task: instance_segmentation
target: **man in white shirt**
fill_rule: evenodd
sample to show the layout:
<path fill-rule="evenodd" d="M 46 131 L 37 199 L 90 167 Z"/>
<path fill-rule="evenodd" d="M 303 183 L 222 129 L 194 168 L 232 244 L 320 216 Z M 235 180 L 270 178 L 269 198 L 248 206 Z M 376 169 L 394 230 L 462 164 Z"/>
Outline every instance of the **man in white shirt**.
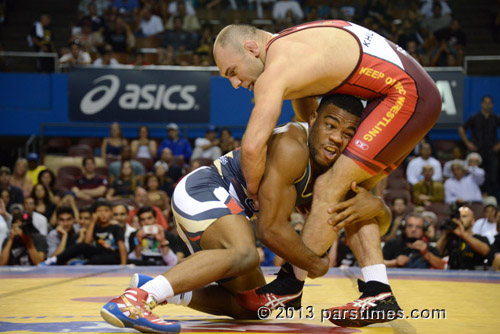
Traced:
<path fill-rule="evenodd" d="M 434 172 L 432 179 L 434 181 L 442 181 L 442 168 L 440 162 L 436 159 L 431 156 L 432 151 L 430 144 L 426 143 L 421 143 L 420 148 L 420 156 L 415 158 L 409 162 L 406 172 L 407 180 L 411 185 L 414 185 L 423 179 L 422 169 L 424 165 L 432 165 Z"/>
<path fill-rule="evenodd" d="M 78 40 L 75 40 L 72 44 L 70 48 L 70 52 L 63 55 L 59 60 L 59 65 L 67 65 L 71 66 L 76 65 L 86 65 L 91 64 L 91 57 L 89 53 L 81 50 L 81 46 Z"/>
<path fill-rule="evenodd" d="M 484 209 L 483 213 L 484 217 L 480 219 L 476 220 L 472 229 L 472 233 L 487 237 L 490 244 L 493 244 L 495 240 L 495 236 L 498 234 L 497 229 L 497 221 L 496 217 L 497 213 L 497 201 L 495 197 L 489 196 L 483 200 Z"/>
<path fill-rule="evenodd" d="M 449 179 L 444 183 L 445 195 L 445 203 L 450 204 L 457 202 L 482 202 L 482 194 L 479 187 L 484 182 L 485 174 L 484 170 L 476 166 L 469 166 L 469 173 L 465 176 L 466 170 L 462 160 L 458 160 L 452 164 L 452 169 L 453 177 Z"/>
<path fill-rule="evenodd" d="M 142 19 L 140 23 L 138 28 L 139 32 L 141 32 L 144 37 L 152 36 L 164 31 L 164 28 L 162 20 L 160 17 L 151 13 L 151 9 L 149 7 L 145 7 L 142 12 Z"/>
<path fill-rule="evenodd" d="M 281 0 L 283 1 L 278 1 L 274 4 L 273 9 L 272 15 L 273 19 L 277 21 L 285 19 L 287 11 L 292 11 L 294 18 L 298 20 L 302 20 L 304 16 L 303 10 L 298 2 L 294 0 Z"/>
<path fill-rule="evenodd" d="M 217 130 L 215 126 L 210 126 L 206 132 L 205 137 L 201 137 L 196 139 L 195 143 L 195 147 L 193 153 L 191 157 L 191 162 L 198 158 L 208 158 L 214 160 L 218 158 L 222 155 L 222 150 L 218 145 L 220 144 L 220 140 L 216 138 L 217 134 Z"/>
<path fill-rule="evenodd" d="M 31 197 L 25 197 L 24 202 L 24 210 L 29 213 L 32 217 L 32 220 L 33 224 L 38 230 L 40 234 L 46 237 L 48 234 L 48 226 L 49 226 L 47 218 L 43 215 L 35 211 L 35 200 Z"/>

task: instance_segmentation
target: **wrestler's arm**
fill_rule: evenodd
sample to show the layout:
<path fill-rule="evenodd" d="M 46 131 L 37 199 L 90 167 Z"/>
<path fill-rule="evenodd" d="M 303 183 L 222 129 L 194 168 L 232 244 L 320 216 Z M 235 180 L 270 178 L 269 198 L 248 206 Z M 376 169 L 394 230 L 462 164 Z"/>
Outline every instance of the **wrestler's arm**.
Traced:
<path fill-rule="evenodd" d="M 297 195 L 294 183 L 303 173 L 307 164 L 309 153 L 306 144 L 288 135 L 280 134 L 280 138 L 270 142 L 265 171 L 258 195 L 260 206 L 257 224 L 257 237 L 276 254 L 295 265 L 309 272 L 311 277 L 317 277 L 323 275 L 328 269 L 328 264 L 306 246 L 290 224 L 289 218 L 294 208 Z"/>
<path fill-rule="evenodd" d="M 318 97 L 306 97 L 303 98 L 292 100 L 292 105 L 296 116 L 296 120 L 300 122 L 307 122 L 312 112 L 316 110 L 319 105 Z"/>
<path fill-rule="evenodd" d="M 242 139 L 241 150 L 241 167 L 243 172 L 250 197 L 255 197 L 259 188 L 266 164 L 267 142 L 271 135 L 281 112 L 285 86 L 284 82 L 280 79 L 273 75 L 273 70 L 265 70 L 256 82 L 254 94 L 255 98 L 255 106 L 252 111 L 245 133 Z"/>

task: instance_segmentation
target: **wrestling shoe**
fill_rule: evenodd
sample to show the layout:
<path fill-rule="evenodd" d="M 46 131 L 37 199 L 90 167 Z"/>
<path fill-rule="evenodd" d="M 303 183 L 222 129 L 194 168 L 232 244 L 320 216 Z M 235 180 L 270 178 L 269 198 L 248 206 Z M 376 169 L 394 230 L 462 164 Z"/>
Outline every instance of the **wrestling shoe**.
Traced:
<path fill-rule="evenodd" d="M 158 304 L 153 297 L 144 290 L 137 288 L 129 288 L 120 296 L 113 299 L 103 306 L 101 310 L 101 315 L 105 321 L 114 326 L 121 328 L 133 328 L 142 332 L 151 333 L 179 333 L 181 328 L 180 324 L 176 322 L 168 322 L 153 314 L 152 309 Z"/>
<path fill-rule="evenodd" d="M 130 280 L 128 288 L 139 288 L 146 283 L 153 279 L 154 278 L 143 274 L 135 273 Z"/>
<path fill-rule="evenodd" d="M 237 302 L 244 308 L 255 312 L 262 307 L 266 307 L 273 310 L 279 307 L 292 307 L 298 310 L 301 306 L 302 293 L 304 282 L 296 279 L 291 264 L 285 263 L 281 268 L 277 275 L 277 278 L 271 282 L 261 287 L 246 291 L 237 293 L 235 297 Z"/>
<path fill-rule="evenodd" d="M 361 327 L 376 323 L 386 322 L 394 320 L 402 316 L 402 310 L 399 306 L 395 298 L 389 285 L 380 282 L 374 281 L 365 282 L 358 279 L 358 286 L 359 290 L 362 294 L 360 298 L 343 306 L 330 308 L 329 320 L 337 326 L 346 327 Z"/>

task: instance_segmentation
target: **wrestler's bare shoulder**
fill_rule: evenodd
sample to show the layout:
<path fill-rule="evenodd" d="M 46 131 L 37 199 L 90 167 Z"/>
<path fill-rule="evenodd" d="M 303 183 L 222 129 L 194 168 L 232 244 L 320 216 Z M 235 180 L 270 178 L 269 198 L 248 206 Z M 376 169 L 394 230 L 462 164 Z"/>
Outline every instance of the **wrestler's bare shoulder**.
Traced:
<path fill-rule="evenodd" d="M 292 99 L 325 94 L 343 82 L 351 73 L 357 64 L 360 54 L 360 48 L 356 39 L 349 33 L 341 29 L 321 27 L 298 31 L 280 38 L 273 42 L 268 49 L 266 57 L 266 71 L 284 74 L 289 85 L 285 98 Z"/>

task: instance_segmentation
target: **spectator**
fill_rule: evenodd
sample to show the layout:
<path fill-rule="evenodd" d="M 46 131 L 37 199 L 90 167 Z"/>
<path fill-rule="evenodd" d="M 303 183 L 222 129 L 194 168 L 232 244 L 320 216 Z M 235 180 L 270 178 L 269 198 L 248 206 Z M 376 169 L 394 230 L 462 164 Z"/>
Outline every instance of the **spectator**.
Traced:
<path fill-rule="evenodd" d="M 204 138 L 197 138 L 195 142 L 195 146 L 191 157 L 191 161 L 200 158 L 207 158 L 213 160 L 217 159 L 222 155 L 222 151 L 219 145 L 221 140 L 217 138 L 217 128 L 214 126 L 210 126 L 206 131 Z"/>
<path fill-rule="evenodd" d="M 166 162 L 160 160 L 155 163 L 155 164 L 153 168 L 154 172 L 155 175 L 158 180 L 159 184 L 159 189 L 163 191 L 164 191 L 170 198 L 172 194 L 175 186 L 175 184 L 171 177 L 166 172 L 170 170 Z M 163 149 L 168 151 L 168 148 Z"/>
<path fill-rule="evenodd" d="M 34 226 L 30 215 L 24 212 L 13 214 L 12 227 L 8 239 L 5 240 L 2 246 L 2 251 L 0 255 L 0 265 L 36 265 L 42 262 L 45 258 L 47 251 L 47 247 L 46 238 L 38 232 Z"/>
<path fill-rule="evenodd" d="M 90 15 L 90 12 L 89 5 L 92 4 L 96 7 L 96 12 L 98 16 L 103 16 L 104 14 L 108 9 L 110 5 L 111 0 L 81 0 L 79 3 L 78 7 L 78 11 L 84 14 L 85 16 Z"/>
<path fill-rule="evenodd" d="M 158 155 L 161 156 L 164 148 L 169 148 L 174 156 L 184 159 L 184 161 L 189 161 L 192 153 L 192 149 L 191 145 L 188 140 L 184 138 L 179 136 L 179 129 L 178 125 L 174 123 L 167 124 L 168 137 L 162 141 L 158 150 Z"/>
<path fill-rule="evenodd" d="M 442 181 L 442 168 L 440 162 L 436 159 L 431 156 L 432 152 L 431 147 L 429 143 L 421 143 L 419 153 L 421 155 L 415 158 L 410 161 L 407 167 L 406 174 L 408 182 L 412 185 L 414 185 L 423 179 L 422 171 L 423 165 L 431 165 L 434 170 L 434 174 L 432 178 L 435 181 Z"/>
<path fill-rule="evenodd" d="M 115 158 L 120 158 L 121 152 L 124 146 L 127 146 L 128 142 L 124 137 L 123 139 L 122 131 L 120 126 L 117 122 L 113 122 L 110 127 L 110 137 L 106 138 L 102 141 L 101 150 L 101 156 L 104 158 L 108 157 Z"/>
<path fill-rule="evenodd" d="M 80 45 L 82 50 L 88 52 L 96 52 L 104 43 L 104 39 L 103 35 L 101 31 L 93 31 L 92 25 L 92 21 L 86 18 L 80 22 L 81 28 L 79 29 L 75 29 L 73 34 L 69 40 L 75 44 L 77 40 Z"/>
<path fill-rule="evenodd" d="M 277 23 L 285 19 L 288 11 L 291 11 L 295 20 L 300 21 L 304 18 L 304 14 L 302 9 L 300 5 L 297 1 L 293 0 L 277 0 L 273 6 L 272 17 Z"/>
<path fill-rule="evenodd" d="M 112 209 L 113 219 L 117 221 L 124 230 L 124 242 L 126 249 L 128 255 L 131 250 L 129 246 L 130 242 L 130 237 L 132 233 L 136 231 L 136 229 L 127 223 L 129 216 L 129 211 L 127 206 L 123 203 L 118 202 L 118 203 L 113 204 Z"/>
<path fill-rule="evenodd" d="M 443 177 L 446 179 L 451 178 L 453 175 L 451 170 L 451 166 L 454 161 L 456 160 L 460 160 L 464 163 L 465 163 L 464 156 L 464 151 L 460 144 L 454 147 L 452 151 L 452 155 L 453 159 L 446 162 L 443 167 Z"/>
<path fill-rule="evenodd" d="M 137 213 L 141 208 L 147 206 L 151 206 L 148 201 L 147 195 L 147 191 L 141 187 L 137 187 L 134 196 L 134 208 L 129 211 L 129 217 L 128 224 L 138 229 L 142 226 L 140 225 L 138 220 Z M 165 229 L 169 229 L 167 222 L 161 210 L 157 206 L 152 206 L 156 214 L 155 216 L 157 221 L 157 224 L 161 225 Z"/>
<path fill-rule="evenodd" d="M 484 209 L 483 213 L 484 217 L 475 221 L 474 225 L 472 228 L 472 233 L 482 236 L 487 238 L 490 244 L 494 243 L 497 232 L 497 222 L 496 218 L 498 209 L 497 208 L 497 201 L 495 197 L 489 196 L 484 199 L 483 202 Z"/>
<path fill-rule="evenodd" d="M 422 217 L 423 217 L 426 223 L 427 227 L 425 231 L 425 237 L 427 241 L 434 244 L 437 240 L 437 235 L 436 230 L 439 228 L 438 223 L 438 218 L 436 214 L 434 212 L 430 211 L 423 211 L 422 213 Z"/>
<path fill-rule="evenodd" d="M 500 269 L 500 216 L 500 211 L 497 211 L 496 222 L 497 222 L 497 226 L 496 233 L 493 243 L 491 244 L 490 257 L 490 262 L 492 263 L 492 267 L 497 271 L 499 271 Z"/>
<path fill-rule="evenodd" d="M 83 21 L 90 21 L 91 23 L 91 27 L 93 32 L 100 32 L 101 34 L 104 32 L 107 25 L 105 20 L 102 15 L 98 13 L 96 4 L 94 3 L 89 3 L 88 5 L 88 9 L 87 13 L 82 20 Z"/>
<path fill-rule="evenodd" d="M 87 200 L 92 200 L 101 197 L 106 193 L 107 181 L 105 178 L 95 173 L 96 166 L 94 157 L 87 157 L 82 160 L 83 171 L 82 175 L 76 177 L 75 182 L 75 186 L 73 186 L 71 190 L 74 192 L 77 198 Z"/>
<path fill-rule="evenodd" d="M 152 14 L 151 9 L 147 6 L 142 9 L 141 14 L 141 20 L 137 28 L 137 31 L 141 36 L 148 37 L 156 35 L 164 31 L 164 28 L 162 20 L 159 16 Z"/>
<path fill-rule="evenodd" d="M 412 26 L 412 22 L 408 19 L 404 19 L 399 29 L 394 37 L 394 39 L 397 43 L 399 45 L 406 50 L 408 50 L 408 44 L 411 40 L 416 43 L 417 47 L 422 45 L 424 41 L 422 37 L 417 30 Z"/>
<path fill-rule="evenodd" d="M 131 198 L 133 197 L 136 188 L 140 185 L 133 172 L 133 169 L 130 161 L 125 159 L 121 164 L 120 174 L 118 178 L 113 181 L 111 185 L 106 194 L 106 198 L 108 201 L 112 201 L 120 199 Z"/>
<path fill-rule="evenodd" d="M 46 237 L 48 234 L 49 225 L 48 220 L 44 215 L 37 212 L 35 210 L 36 207 L 34 198 L 30 196 L 24 198 L 24 206 L 23 204 L 24 211 L 30 215 L 33 224 L 40 234 Z"/>
<path fill-rule="evenodd" d="M 106 45 L 103 49 L 100 57 L 96 59 L 93 63 L 94 66 L 116 66 L 121 64 L 113 57 L 113 51 L 110 45 Z"/>
<path fill-rule="evenodd" d="M 384 264 L 388 267 L 423 268 L 431 268 L 444 269 L 445 263 L 441 258 L 437 249 L 429 245 L 424 240 L 424 233 L 426 229 L 424 218 L 419 214 L 413 213 L 408 215 L 402 225 L 403 231 L 402 235 L 386 242 L 383 248 Z"/>
<path fill-rule="evenodd" d="M 436 2 L 440 4 L 441 8 L 442 15 L 450 15 L 451 17 L 452 11 L 446 0 L 422 0 L 424 1 L 419 1 L 423 4 L 422 5 L 420 9 L 420 13 L 425 17 L 423 18 L 429 18 L 433 16 L 434 15 L 433 8 L 433 4 Z"/>
<path fill-rule="evenodd" d="M 159 161 L 166 163 L 165 169 L 168 178 L 170 178 L 173 183 L 177 183 L 184 174 L 183 165 L 184 167 L 184 160 L 178 157 L 174 157 L 169 147 L 165 147 L 162 151 Z M 162 181 L 164 180 L 159 180 Z"/>
<path fill-rule="evenodd" d="M 87 229 L 91 222 L 92 221 L 93 209 L 90 205 L 89 205 L 82 207 L 79 211 L 79 217 L 78 222 L 79 228 L 78 230 L 79 236 L 78 238 L 79 242 L 84 242 L 85 236 Z"/>
<path fill-rule="evenodd" d="M 89 53 L 81 49 L 80 42 L 79 40 L 76 40 L 71 43 L 70 48 L 70 52 L 63 55 L 59 60 L 59 65 L 66 65 L 69 67 L 76 65 L 90 65 L 92 60 Z"/>
<path fill-rule="evenodd" d="M 179 8 L 179 4 L 182 2 L 184 4 L 187 15 L 196 15 L 196 12 L 191 2 L 189 1 L 185 1 L 180 0 L 176 1 L 171 1 L 168 6 L 168 12 L 174 16 L 180 14 Z"/>
<path fill-rule="evenodd" d="M 95 202 L 94 209 L 94 214 L 90 223 L 87 229 L 84 242 L 76 244 L 57 256 L 50 257 L 42 264 L 47 265 L 65 265 L 70 259 L 81 256 L 87 260 L 87 264 L 101 265 L 110 264 L 126 264 L 127 257 L 124 242 L 124 233 L 122 227 L 117 224 L 111 224 L 112 213 L 110 203 L 100 199 Z"/>
<path fill-rule="evenodd" d="M 183 29 L 183 22 L 182 17 L 176 15 L 173 19 L 173 29 L 164 31 L 160 36 L 160 45 L 163 53 L 167 52 L 171 47 L 174 53 L 182 53 L 188 51 L 192 51 L 196 45 L 196 41 L 193 34 Z"/>
<path fill-rule="evenodd" d="M 41 14 L 39 21 L 34 22 L 31 28 L 30 32 L 28 36 L 28 42 L 29 46 L 33 48 L 34 52 L 38 52 L 42 53 L 49 52 L 57 52 L 53 42 L 55 37 L 51 28 L 51 17 L 47 14 Z M 44 73 L 49 73 L 54 71 L 54 60 L 49 57 L 37 58 L 37 71 Z"/>
<path fill-rule="evenodd" d="M 33 185 L 36 185 L 38 182 L 38 175 L 39 175 L 41 171 L 45 170 L 47 168 L 44 166 L 39 164 L 39 158 L 37 153 L 33 152 L 32 152 L 27 155 L 28 169 L 27 174 L 30 179 L 31 179 Z"/>
<path fill-rule="evenodd" d="M 23 190 L 20 188 L 11 184 L 11 169 L 5 166 L 0 166 L 0 189 L 4 190 L 4 189 L 8 191 L 10 200 L 9 205 L 17 203 L 22 204 L 24 201 L 24 197 Z M 8 205 L 7 208 L 8 210 Z"/>
<path fill-rule="evenodd" d="M 387 241 L 392 239 L 397 236 L 400 229 L 401 223 L 404 219 L 406 213 L 407 207 L 407 200 L 403 197 L 394 197 L 391 201 L 391 205 L 392 217 L 391 224 L 387 232 L 382 238 L 383 241 Z"/>
<path fill-rule="evenodd" d="M 145 188 L 147 191 L 147 198 L 150 205 L 160 208 L 165 216 L 168 217 L 170 216 L 170 199 L 166 192 L 160 189 L 160 182 L 158 176 L 152 173 L 148 173 L 145 179 Z"/>
<path fill-rule="evenodd" d="M 449 55 L 453 55 L 455 58 L 457 54 L 455 50 L 448 45 L 447 37 L 439 37 L 439 45 L 431 51 L 431 61 L 430 65 L 439 67 L 452 66 L 457 66 L 456 63 L 449 64 Z M 456 62 L 456 57 L 455 60 Z"/>
<path fill-rule="evenodd" d="M 157 144 L 155 140 L 150 139 L 149 130 L 147 126 L 144 125 L 139 127 L 138 135 L 138 139 L 132 141 L 131 146 L 131 153 L 133 157 L 140 158 L 152 159 L 156 158 L 158 149 L 157 148 Z"/>
<path fill-rule="evenodd" d="M 4 199 L 0 198 L 0 253 L 1 253 L 4 242 L 8 237 L 9 235 L 9 223 L 11 219 L 11 218 L 7 211 L 7 206 L 3 200 Z"/>
<path fill-rule="evenodd" d="M 237 148 L 235 139 L 232 136 L 231 132 L 229 128 L 226 127 L 221 129 L 220 137 L 220 141 L 219 145 L 222 151 L 222 155 L 232 151 Z"/>
<path fill-rule="evenodd" d="M 8 211 L 10 208 L 10 202 L 11 200 L 9 192 L 7 189 L 1 189 L 0 192 L 0 199 L 2 202 L 2 207 L 5 207 L 5 211 L 7 215 L 6 217 L 4 217 L 6 222 L 8 222 L 10 226 L 10 219 L 11 219 L 10 215 L 8 215 Z M 2 212 L 4 212 L 3 209 Z"/>
<path fill-rule="evenodd" d="M 432 179 L 434 172 L 432 165 L 424 165 L 422 168 L 422 174 L 424 178 L 423 180 L 418 182 L 414 185 L 412 189 L 413 193 L 413 198 L 415 205 L 420 206 L 427 206 L 433 203 L 440 203 L 444 202 L 444 187 L 442 182 L 438 181 L 433 181 Z"/>
<path fill-rule="evenodd" d="M 64 206 L 72 208 L 73 212 L 73 216 L 77 222 L 78 220 L 79 222 L 79 211 L 77 207 L 76 202 L 75 196 L 71 192 L 67 192 L 64 196 L 59 202 L 49 220 L 49 221 L 51 228 L 56 228 L 57 226 L 57 217 L 56 213 L 59 208 Z"/>
<path fill-rule="evenodd" d="M 166 232 L 163 227 L 157 224 L 156 215 L 156 211 L 151 207 L 146 206 L 138 210 L 137 215 L 141 228 L 131 235 L 131 241 L 132 243 L 129 248 L 134 250 L 127 256 L 132 263 L 142 265 L 165 265 L 172 266 L 178 263 L 178 259 L 176 255 L 170 247 L 170 243 L 166 237 Z"/>
<path fill-rule="evenodd" d="M 48 257 L 57 256 L 70 247 L 84 240 L 78 240 L 77 226 L 73 209 L 68 206 L 61 206 L 56 210 L 57 228 L 50 231 L 47 237 L 48 253 Z"/>
<path fill-rule="evenodd" d="M 473 270 L 477 266 L 485 265 L 484 264 L 490 251 L 490 247 L 487 238 L 473 233 L 472 230 L 474 223 L 474 214 L 470 208 L 466 207 L 459 207 L 460 219 L 453 218 L 452 221 L 454 224 L 449 225 L 435 246 L 443 256 L 449 256 L 448 265 L 448 269 L 466 269 Z M 452 229 L 455 225 L 456 227 Z"/>
<path fill-rule="evenodd" d="M 55 187 L 55 183 L 56 179 L 55 175 L 51 170 L 47 169 L 41 171 L 38 176 L 38 183 L 44 185 L 46 188 L 49 195 L 50 201 L 55 205 L 56 205 L 60 202 L 61 198 L 60 197 L 59 192 Z"/>
<path fill-rule="evenodd" d="M 482 202 L 482 195 L 479 187 L 484 181 L 485 174 L 484 170 L 478 167 L 469 167 L 469 172 L 466 176 L 466 170 L 462 161 L 458 160 L 452 163 L 452 169 L 453 177 L 445 181 L 444 185 L 445 193 L 445 201 L 448 205 L 456 202 L 460 203 L 471 202 Z"/>
<path fill-rule="evenodd" d="M 109 29 L 105 33 L 104 38 L 106 43 L 111 45 L 112 49 L 116 52 L 121 53 L 127 53 L 135 47 L 135 37 L 130 27 L 123 19 L 120 15 L 116 15 Z"/>
<path fill-rule="evenodd" d="M 432 6 L 432 11 L 433 15 L 424 19 L 421 24 L 424 29 L 433 33 L 437 33 L 438 31 L 446 29 L 450 27 L 452 20 L 450 14 L 443 14 L 442 7 L 439 2 L 434 2 Z"/>
<path fill-rule="evenodd" d="M 145 173 L 145 169 L 141 162 L 132 159 L 132 151 L 129 145 L 123 147 L 121 154 L 121 160 L 112 162 L 109 166 L 109 170 L 110 182 L 111 184 L 117 177 L 118 179 L 121 169 L 122 161 L 130 161 L 133 171 L 134 175 L 137 177 L 138 181 L 142 181 L 144 177 Z"/>
<path fill-rule="evenodd" d="M 191 14 L 187 13 L 186 4 L 181 0 L 176 1 L 177 5 L 177 13 L 171 15 L 166 24 L 165 27 L 168 30 L 173 30 L 174 26 L 174 17 L 179 15 L 182 19 L 183 23 L 183 30 L 187 31 L 191 33 L 198 33 L 201 28 L 196 14 Z"/>
<path fill-rule="evenodd" d="M 14 166 L 14 171 L 12 176 L 10 179 L 10 184 L 19 188 L 22 189 L 24 196 L 30 196 L 33 186 L 33 184 L 27 173 L 28 169 L 28 164 L 27 160 L 23 158 L 18 158 Z"/>
<path fill-rule="evenodd" d="M 140 66 L 148 66 L 152 65 L 150 62 L 146 61 L 146 58 L 144 53 L 137 51 L 136 51 L 133 56 L 133 61 L 129 63 L 129 65 Z M 156 146 L 156 141 L 155 144 Z M 155 154 L 156 156 L 156 151 Z"/>
<path fill-rule="evenodd" d="M 497 132 L 498 127 L 500 127 L 500 118 L 497 114 L 493 113 L 493 101 L 491 96 L 486 95 L 482 98 L 481 105 L 481 111 L 471 116 L 458 130 L 461 138 L 469 150 L 480 153 L 482 160 L 482 165 L 485 171 L 486 175 L 485 189 L 488 195 L 497 197 L 499 200 L 498 189 L 498 185 L 499 159 L 498 155 L 500 150 L 500 143 Z M 469 141 L 467 137 L 466 131 L 470 129 L 471 136 Z"/>
<path fill-rule="evenodd" d="M 49 221 L 55 209 L 55 205 L 50 201 L 50 196 L 48 191 L 46 187 L 41 184 L 37 184 L 33 189 L 31 195 L 35 202 L 35 211 L 40 214 L 44 216 Z"/>
<path fill-rule="evenodd" d="M 139 10 L 139 1 L 137 0 L 114 0 L 112 4 L 112 6 L 116 12 L 121 13 L 119 14 L 123 15 L 129 19 Z"/>

